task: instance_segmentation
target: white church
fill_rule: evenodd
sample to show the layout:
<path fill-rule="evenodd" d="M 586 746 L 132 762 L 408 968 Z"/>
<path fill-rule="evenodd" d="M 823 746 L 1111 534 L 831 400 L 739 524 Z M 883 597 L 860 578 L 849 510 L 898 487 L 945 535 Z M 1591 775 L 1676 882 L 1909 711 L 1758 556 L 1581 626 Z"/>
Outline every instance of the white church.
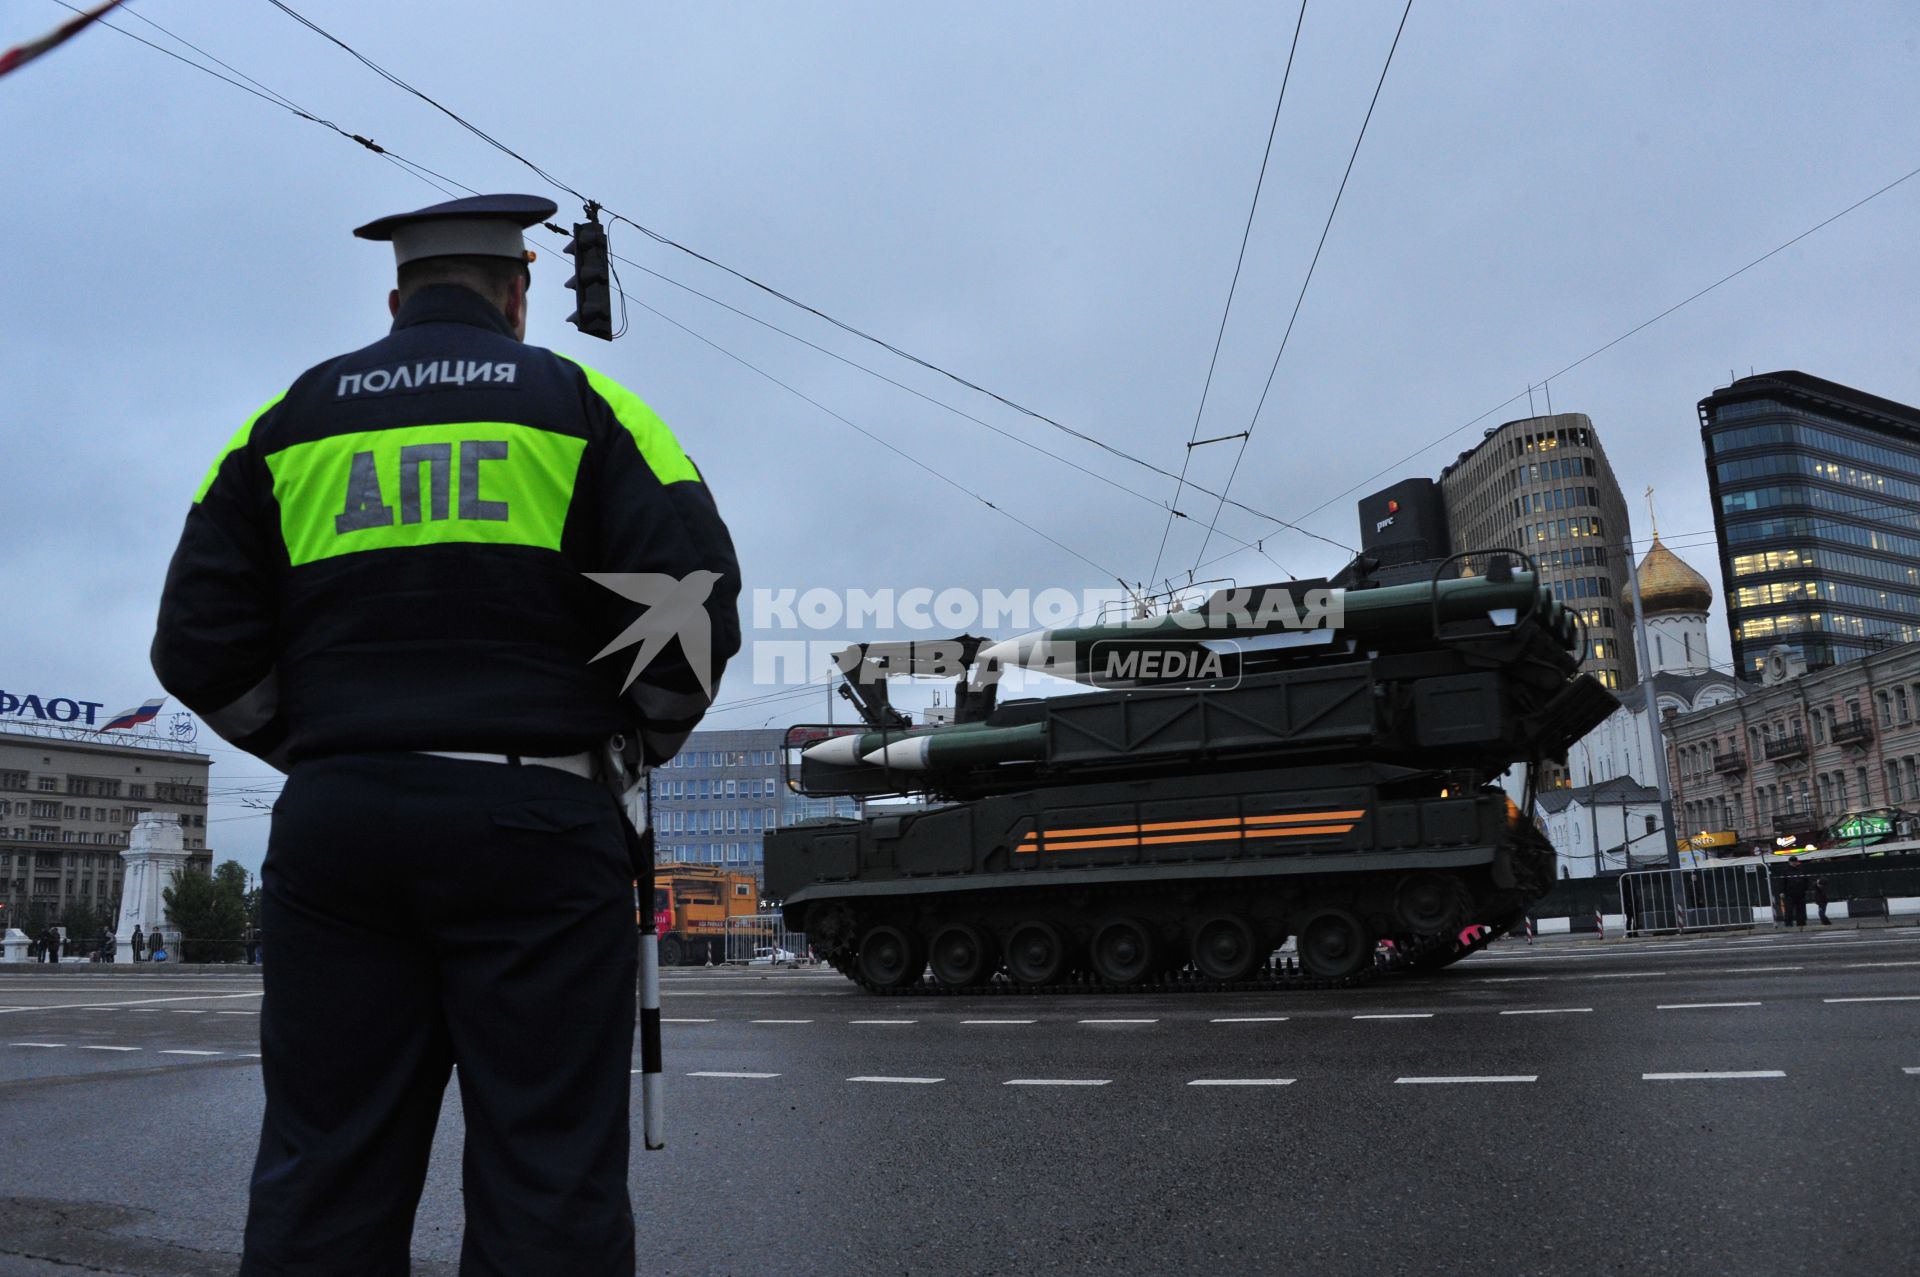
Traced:
<path fill-rule="evenodd" d="M 1647 716 L 1644 682 L 1617 693 L 1623 707 L 1572 748 L 1568 758 L 1569 788 L 1547 790 L 1537 798 L 1537 812 L 1559 858 L 1560 876 L 1576 878 L 1625 869 L 1665 866 L 1668 842 L 1661 820 L 1657 772 L 1666 762 Z M 1642 678 L 1652 678 L 1657 714 L 1687 713 L 1722 703 L 1742 694 L 1735 678 L 1710 664 L 1706 627 L 1714 593 L 1708 581 L 1664 546 L 1656 535 L 1638 570 L 1648 658 Z"/>

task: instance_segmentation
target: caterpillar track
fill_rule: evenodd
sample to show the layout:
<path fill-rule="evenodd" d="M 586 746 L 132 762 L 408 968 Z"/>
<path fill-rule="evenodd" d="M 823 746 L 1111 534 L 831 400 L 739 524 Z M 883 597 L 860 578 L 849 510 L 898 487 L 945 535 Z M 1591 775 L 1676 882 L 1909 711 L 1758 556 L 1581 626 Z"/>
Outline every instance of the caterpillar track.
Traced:
<path fill-rule="evenodd" d="M 1469 941 L 1435 937 L 1414 948 L 1398 948 L 1377 954 L 1371 967 L 1346 977 L 1318 977 L 1302 972 L 1292 958 L 1267 963 L 1256 978 L 1236 981 L 1211 980 L 1187 968 L 1162 980 L 1131 985 L 1108 984 L 1089 972 L 1076 972 L 1074 977 L 1055 984 L 1031 985 L 1016 982 L 997 972 L 987 981 L 971 985 L 947 985 L 927 977 L 907 986 L 883 987 L 863 977 L 849 954 L 828 963 L 871 995 L 891 997 L 942 997 L 1100 995 L 1138 996 L 1145 995 L 1330 991 L 1360 988 L 1392 976 L 1429 974 L 1482 950 L 1509 931 L 1517 919 L 1496 926 L 1476 928 L 1479 934 Z"/>

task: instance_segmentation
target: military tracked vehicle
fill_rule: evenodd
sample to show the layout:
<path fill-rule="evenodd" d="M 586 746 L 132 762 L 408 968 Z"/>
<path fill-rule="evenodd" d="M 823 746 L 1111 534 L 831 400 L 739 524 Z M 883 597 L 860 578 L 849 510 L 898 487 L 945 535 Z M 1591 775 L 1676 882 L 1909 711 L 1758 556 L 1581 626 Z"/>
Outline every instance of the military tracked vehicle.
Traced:
<path fill-rule="evenodd" d="M 1477 553 L 1486 576 L 1444 576 L 1405 586 L 1316 590 L 1301 582 L 1219 593 L 1192 612 L 1036 634 L 996 643 L 970 636 L 935 644 L 863 644 L 842 655 L 843 689 L 864 719 L 852 727 L 797 726 L 788 731 L 789 784 L 805 794 L 920 798 L 918 808 L 789 826 L 765 838 L 766 889 L 819 954 L 871 992 L 931 987 L 957 990 L 1246 985 L 1284 978 L 1335 985 L 1369 978 L 1380 969 L 1444 966 L 1513 925 L 1552 882 L 1552 848 L 1495 781 L 1514 765 L 1564 760 L 1568 747 L 1618 707 L 1613 695 L 1579 668 L 1578 616 L 1554 600 L 1525 555 Z M 956 675 L 953 722 L 915 725 L 890 705 L 888 676 Z M 1091 692 L 999 703 L 997 676 L 1010 666 L 1045 670 L 1094 685 Z M 1272 961 L 1290 937 L 1298 957 Z"/>

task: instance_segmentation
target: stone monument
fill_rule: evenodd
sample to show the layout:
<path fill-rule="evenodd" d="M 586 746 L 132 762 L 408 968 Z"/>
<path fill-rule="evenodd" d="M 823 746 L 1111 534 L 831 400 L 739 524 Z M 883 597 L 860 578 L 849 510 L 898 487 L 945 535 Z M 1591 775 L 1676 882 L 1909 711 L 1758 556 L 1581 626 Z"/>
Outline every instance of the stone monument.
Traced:
<path fill-rule="evenodd" d="M 177 934 L 168 930 L 162 891 L 172 884 L 172 875 L 186 867 L 187 859 L 179 816 L 173 813 L 144 812 L 131 830 L 128 847 L 121 854 L 125 863 L 120 911 L 116 929 L 117 949 L 131 958 L 132 933 L 136 925 L 142 928 L 146 953 L 151 953 L 162 936 L 170 958 L 178 961 Z"/>

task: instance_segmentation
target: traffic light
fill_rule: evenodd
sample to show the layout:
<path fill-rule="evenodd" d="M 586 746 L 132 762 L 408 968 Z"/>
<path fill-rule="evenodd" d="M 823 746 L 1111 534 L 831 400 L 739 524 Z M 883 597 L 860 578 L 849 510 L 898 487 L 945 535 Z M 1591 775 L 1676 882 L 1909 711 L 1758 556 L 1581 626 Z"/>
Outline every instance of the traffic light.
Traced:
<path fill-rule="evenodd" d="M 573 224 L 573 237 L 563 251 L 575 259 L 574 275 L 566 281 L 565 287 L 576 291 L 576 308 L 567 320 L 583 333 L 611 341 L 614 335 L 610 282 L 609 248 L 605 229 L 596 221 Z"/>

